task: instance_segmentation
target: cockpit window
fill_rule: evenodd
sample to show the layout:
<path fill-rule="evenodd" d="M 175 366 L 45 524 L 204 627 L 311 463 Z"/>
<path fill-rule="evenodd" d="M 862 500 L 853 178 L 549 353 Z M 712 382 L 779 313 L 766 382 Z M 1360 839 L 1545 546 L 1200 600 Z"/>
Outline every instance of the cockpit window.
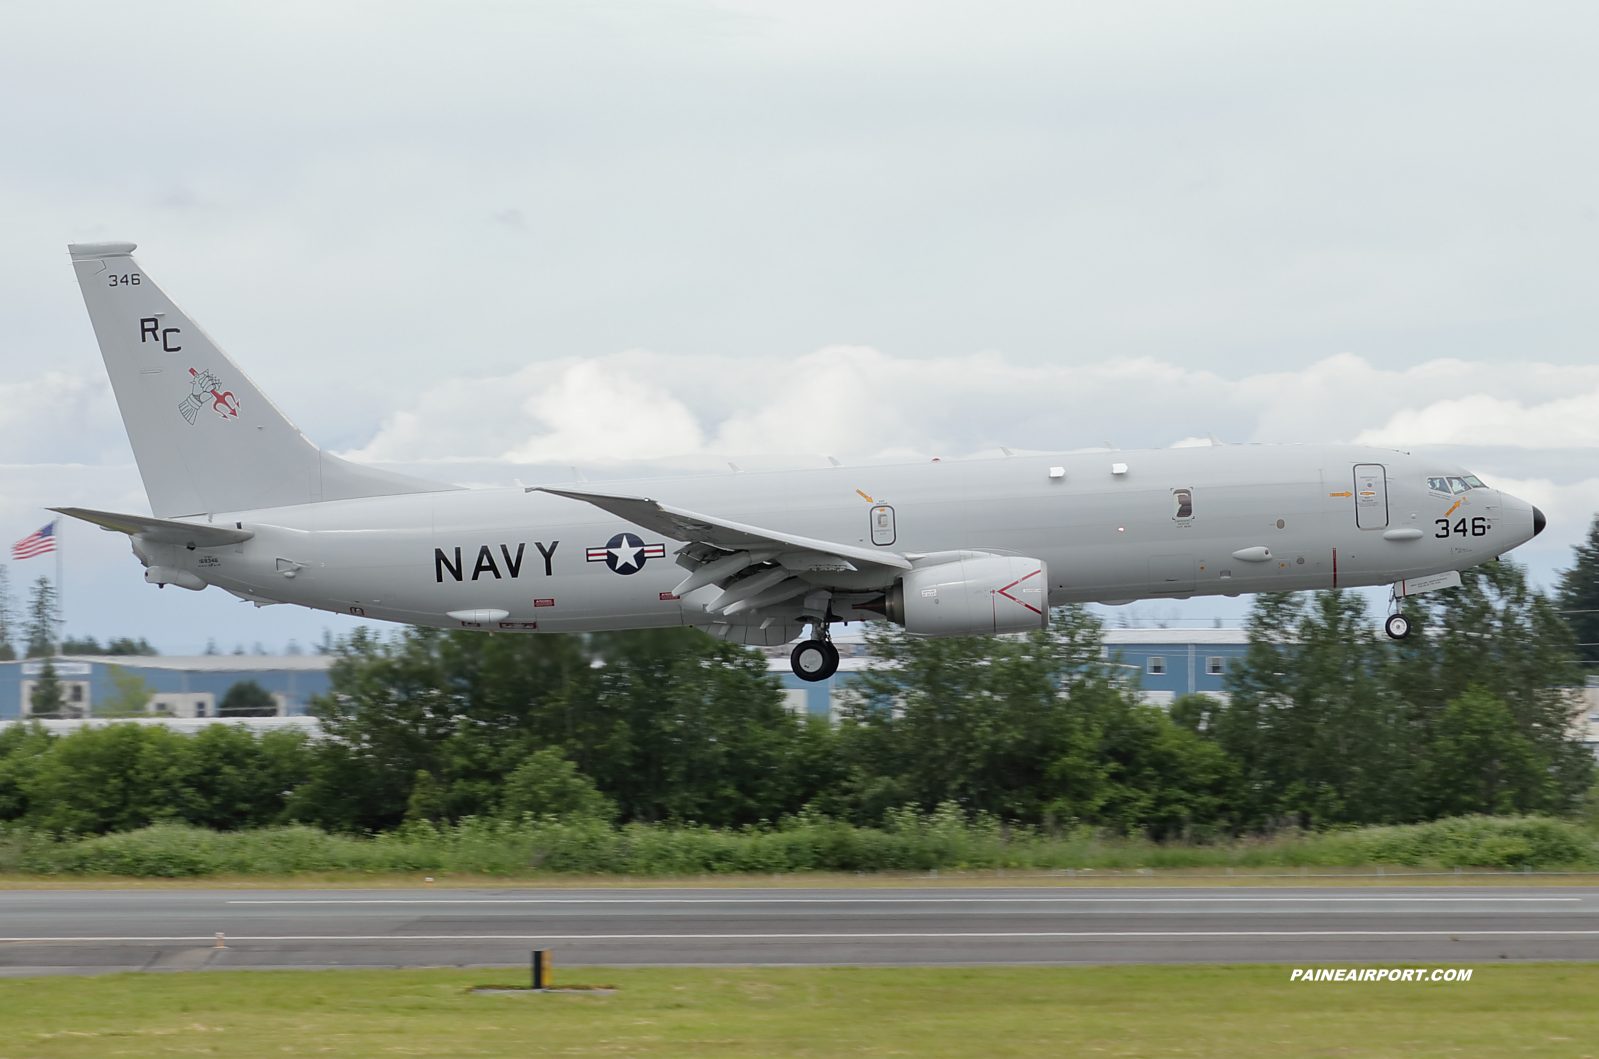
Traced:
<path fill-rule="evenodd" d="M 1472 489 L 1488 488 L 1480 479 L 1473 475 L 1463 476 L 1444 476 L 1428 477 L 1427 482 L 1429 490 L 1439 493 L 1457 495 L 1462 494 Z"/>

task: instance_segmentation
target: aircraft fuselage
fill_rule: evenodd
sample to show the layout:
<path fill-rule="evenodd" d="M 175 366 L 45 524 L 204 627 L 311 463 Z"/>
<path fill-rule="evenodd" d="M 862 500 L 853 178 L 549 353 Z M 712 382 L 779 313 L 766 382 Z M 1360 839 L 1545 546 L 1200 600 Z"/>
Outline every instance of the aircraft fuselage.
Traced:
<path fill-rule="evenodd" d="M 1089 453 L 607 482 L 604 488 L 805 537 L 897 553 L 912 561 L 959 551 L 1030 556 L 1046 562 L 1050 605 L 1377 585 L 1470 567 L 1526 542 L 1539 530 L 1532 505 L 1491 487 L 1449 490 L 1449 479 L 1468 480 L 1467 472 L 1431 457 L 1351 446 L 1226 446 Z M 553 633 L 719 623 L 705 608 L 716 588 L 672 595 L 688 572 L 672 560 L 681 544 L 574 499 L 515 488 L 383 496 L 214 514 L 183 521 L 240 526 L 256 535 L 242 544 L 190 549 L 173 546 L 150 562 L 173 566 L 250 599 L 297 604 L 382 620 L 441 627 Z M 884 589 L 896 571 L 866 570 L 807 575 L 839 593 Z M 485 621 L 448 616 L 463 611 L 505 611 Z"/>

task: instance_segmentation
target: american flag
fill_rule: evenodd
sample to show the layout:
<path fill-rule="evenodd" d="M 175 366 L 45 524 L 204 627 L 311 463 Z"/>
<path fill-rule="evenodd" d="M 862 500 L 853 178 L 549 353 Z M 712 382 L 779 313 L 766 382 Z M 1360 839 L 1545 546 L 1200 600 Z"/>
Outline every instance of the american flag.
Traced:
<path fill-rule="evenodd" d="M 54 551 L 56 547 L 55 529 L 57 524 L 53 521 L 31 535 L 15 543 L 12 549 L 12 560 L 26 559 Z"/>

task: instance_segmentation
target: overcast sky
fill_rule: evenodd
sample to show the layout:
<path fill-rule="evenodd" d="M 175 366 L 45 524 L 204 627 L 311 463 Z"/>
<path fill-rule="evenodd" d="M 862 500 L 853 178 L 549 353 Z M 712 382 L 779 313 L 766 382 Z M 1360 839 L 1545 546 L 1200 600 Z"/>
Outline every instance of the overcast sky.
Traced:
<path fill-rule="evenodd" d="M 1551 528 L 1520 556 L 1547 583 L 1599 507 L 1599 305 L 1598 8 L 1581 4 L 873 3 L 147 3 L 0 4 L 0 529 L 18 539 L 46 520 L 46 504 L 148 511 L 63 246 L 71 240 L 134 239 L 141 263 L 318 443 L 356 458 L 472 484 L 567 478 L 574 463 L 594 478 L 740 464 L 774 466 L 1074 448 L 1167 446 L 1214 431 L 1226 441 L 1361 442 L 1435 450 L 1544 507 Z M 66 527 L 68 631 L 148 637 L 166 652 L 313 641 L 340 618 L 146 586 L 124 538 L 79 525 Z M 1143 614 L 1238 614 L 1199 599 Z M 14 585 L 50 569 L 41 559 L 9 564 Z"/>

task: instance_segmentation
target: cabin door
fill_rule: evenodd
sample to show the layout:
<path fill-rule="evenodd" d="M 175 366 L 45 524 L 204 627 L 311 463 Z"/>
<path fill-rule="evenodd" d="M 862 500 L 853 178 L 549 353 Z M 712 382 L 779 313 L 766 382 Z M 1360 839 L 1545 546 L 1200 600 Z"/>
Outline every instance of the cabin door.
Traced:
<path fill-rule="evenodd" d="M 1357 529 L 1386 529 L 1389 520 L 1385 473 L 1384 465 L 1364 464 L 1354 466 L 1354 486 Z"/>

